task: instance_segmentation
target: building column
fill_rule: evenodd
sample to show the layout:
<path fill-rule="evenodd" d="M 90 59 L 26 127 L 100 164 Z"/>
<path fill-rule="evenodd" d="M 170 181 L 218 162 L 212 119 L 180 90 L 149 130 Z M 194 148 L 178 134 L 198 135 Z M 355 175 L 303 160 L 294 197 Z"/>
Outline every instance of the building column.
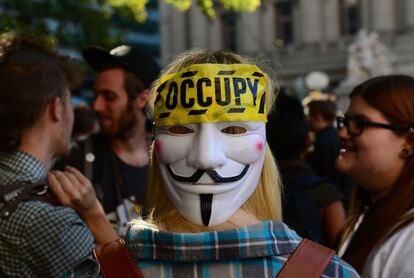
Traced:
<path fill-rule="evenodd" d="M 324 21 L 325 25 L 324 28 L 325 34 L 325 38 L 327 42 L 333 42 L 337 41 L 340 37 L 340 33 L 339 20 L 338 16 L 339 14 L 339 0 L 327 0 L 329 1 L 324 0 L 324 15 L 323 15 L 325 19 Z"/>
<path fill-rule="evenodd" d="M 221 31 L 219 14 L 214 20 L 209 20 L 206 15 L 204 15 L 199 7 L 194 3 L 189 11 L 189 17 L 187 29 L 189 30 L 189 43 L 188 47 L 195 48 L 193 47 L 212 50 L 218 50 L 222 48 Z"/>
<path fill-rule="evenodd" d="M 361 22 L 361 26 L 360 29 L 364 29 L 368 31 L 372 31 L 373 29 L 373 15 L 372 0 L 362 0 L 360 1 L 361 5 L 360 8 L 361 13 L 360 17 Z"/>
<path fill-rule="evenodd" d="M 262 6 L 259 8 L 261 13 L 261 27 L 260 29 L 262 33 L 263 42 L 263 46 L 264 46 L 263 50 L 268 52 L 273 51 L 275 47 L 276 31 L 276 27 L 274 7 L 273 1 L 262 1 Z"/>
<path fill-rule="evenodd" d="M 260 12 L 258 8 L 255 12 L 251 13 L 242 13 L 238 14 L 236 26 L 236 40 L 237 52 L 242 53 L 240 54 L 256 53 L 259 49 L 263 49 L 264 41 L 259 30 L 261 30 L 260 17 Z"/>
<path fill-rule="evenodd" d="M 395 0 L 374 0 L 371 7 L 373 11 L 372 18 L 373 31 L 383 32 L 387 33 L 396 31 L 397 27 L 396 12 L 396 5 Z"/>
<path fill-rule="evenodd" d="M 187 12 L 180 12 L 170 5 L 165 4 L 163 1 L 160 1 L 160 24 L 161 46 L 161 60 L 163 65 L 169 62 L 172 57 L 186 50 L 193 48 L 199 48 L 211 50 L 218 50 L 222 48 L 221 29 L 220 19 L 218 18 L 210 21 L 194 3 Z"/>
<path fill-rule="evenodd" d="M 320 43 L 323 39 L 323 29 L 321 28 L 322 24 L 323 9 L 321 9 L 321 0 L 300 0 L 300 16 L 302 25 L 301 32 L 302 42 L 306 44 L 309 43 Z"/>
<path fill-rule="evenodd" d="M 404 23 L 406 27 L 410 27 L 413 28 L 414 26 L 414 18 L 413 14 L 414 8 L 414 1 L 410 0 L 405 0 L 401 1 L 403 2 L 402 4 L 404 15 L 403 14 L 404 19 Z"/>
<path fill-rule="evenodd" d="M 168 64 L 173 56 L 181 52 L 187 48 L 187 38 L 189 34 L 187 34 L 186 22 L 186 18 L 187 14 L 182 12 L 177 11 L 176 9 L 162 1 L 159 1 L 160 21 L 160 46 L 161 64 L 164 65 Z"/>

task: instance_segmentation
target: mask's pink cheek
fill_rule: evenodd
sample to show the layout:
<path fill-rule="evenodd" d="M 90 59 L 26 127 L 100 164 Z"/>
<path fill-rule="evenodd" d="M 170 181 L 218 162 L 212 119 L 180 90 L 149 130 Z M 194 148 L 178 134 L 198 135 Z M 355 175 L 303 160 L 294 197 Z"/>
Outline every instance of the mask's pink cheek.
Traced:
<path fill-rule="evenodd" d="M 162 144 L 160 140 L 156 139 L 154 143 L 154 145 L 155 151 L 157 155 L 160 155 L 162 147 Z"/>
<path fill-rule="evenodd" d="M 263 150 L 264 145 L 263 141 L 257 141 L 256 144 L 256 149 L 260 152 L 264 151 Z"/>

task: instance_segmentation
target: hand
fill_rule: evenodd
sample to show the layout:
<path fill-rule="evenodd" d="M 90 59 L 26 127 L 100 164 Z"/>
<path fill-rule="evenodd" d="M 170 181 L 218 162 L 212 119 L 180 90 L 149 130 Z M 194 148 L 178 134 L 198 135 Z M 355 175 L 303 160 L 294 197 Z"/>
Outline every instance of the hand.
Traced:
<path fill-rule="evenodd" d="M 106 217 L 103 209 L 96 197 L 96 194 L 90 181 L 77 170 L 72 167 L 66 167 L 64 172 L 58 171 L 51 171 L 48 175 L 48 179 L 49 187 L 61 204 L 65 206 L 73 208 L 85 222 L 92 233 L 97 243 L 102 244 L 115 240 L 119 237 L 114 230 Z"/>
<path fill-rule="evenodd" d="M 70 166 L 66 167 L 64 172 L 58 171 L 51 171 L 48 175 L 48 179 L 49 187 L 60 203 L 64 206 L 70 207 L 77 211 L 81 216 L 101 207 L 96 197 L 96 195 L 91 182 L 76 169 Z"/>

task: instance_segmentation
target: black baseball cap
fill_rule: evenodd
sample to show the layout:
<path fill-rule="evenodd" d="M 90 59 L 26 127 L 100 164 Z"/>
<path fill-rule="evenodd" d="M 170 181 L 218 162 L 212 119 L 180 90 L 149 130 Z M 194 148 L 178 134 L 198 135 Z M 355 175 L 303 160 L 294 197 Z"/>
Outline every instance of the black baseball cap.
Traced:
<path fill-rule="evenodd" d="M 96 46 L 87 47 L 82 53 L 84 60 L 96 71 L 100 71 L 115 66 L 119 66 L 132 73 L 143 82 L 146 88 L 150 87 L 152 82 L 157 78 L 160 72 L 160 68 L 157 62 L 152 58 L 150 54 L 134 46 L 120 45 L 109 51 L 109 52 L 100 47 Z"/>

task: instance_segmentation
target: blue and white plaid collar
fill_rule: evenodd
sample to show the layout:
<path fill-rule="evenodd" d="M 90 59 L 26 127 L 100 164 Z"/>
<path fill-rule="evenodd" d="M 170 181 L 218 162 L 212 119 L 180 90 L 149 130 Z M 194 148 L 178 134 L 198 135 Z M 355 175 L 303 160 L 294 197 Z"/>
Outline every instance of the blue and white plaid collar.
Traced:
<path fill-rule="evenodd" d="M 46 178 L 46 171 L 45 167 L 43 163 L 30 154 L 18 151 L 15 151 L 10 153 L 0 153 L 0 186 L 8 184 L 14 182 L 22 181 L 35 182 Z"/>
<path fill-rule="evenodd" d="M 300 243 L 301 239 L 294 231 L 289 229 L 286 225 L 278 221 L 264 221 L 257 224 L 230 230 L 198 233 L 173 233 L 148 229 L 137 230 L 131 229 L 126 238 L 128 247 L 136 260 L 145 259 L 150 259 L 180 261 L 198 261 L 249 258 L 256 257 L 284 255 L 292 253 Z"/>

